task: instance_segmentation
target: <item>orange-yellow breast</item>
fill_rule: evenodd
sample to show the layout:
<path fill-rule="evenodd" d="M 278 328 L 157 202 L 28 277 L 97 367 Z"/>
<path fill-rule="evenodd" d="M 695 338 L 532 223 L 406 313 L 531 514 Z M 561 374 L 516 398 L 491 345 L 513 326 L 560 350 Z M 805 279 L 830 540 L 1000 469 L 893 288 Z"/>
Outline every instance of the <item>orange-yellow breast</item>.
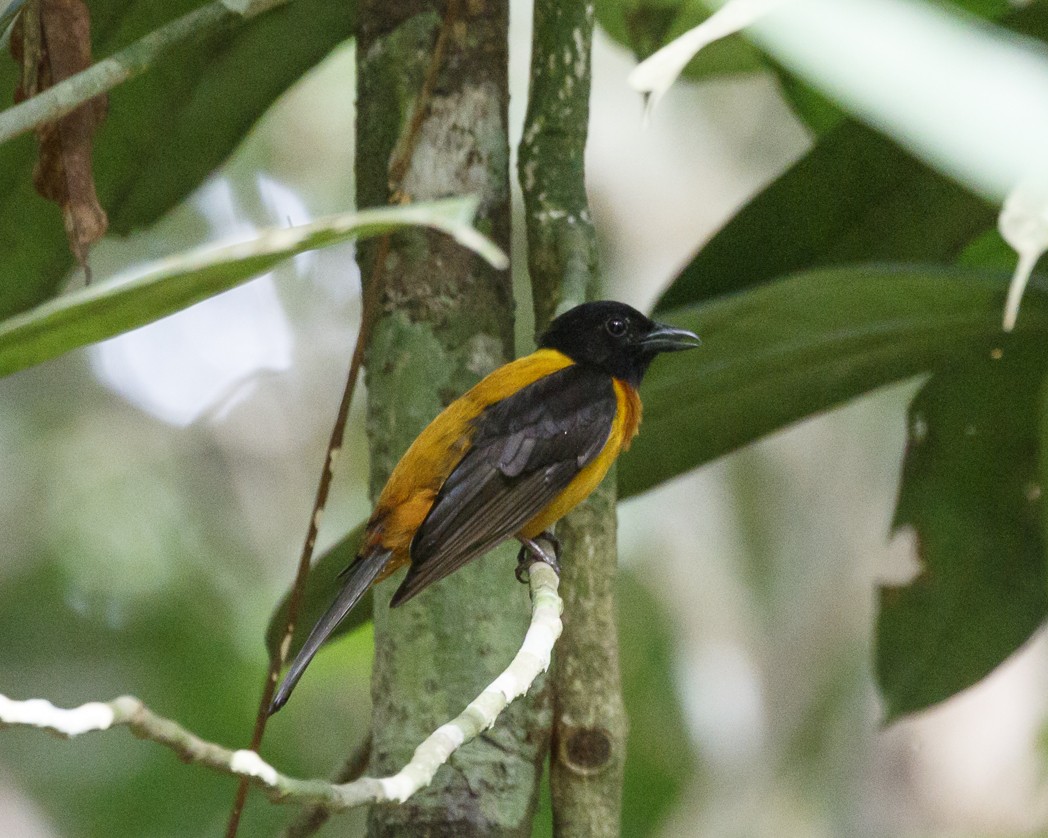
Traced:
<path fill-rule="evenodd" d="M 572 359 L 555 350 L 541 349 L 529 355 L 500 367 L 443 410 L 418 436 L 395 467 L 380 496 L 367 527 L 365 547 L 389 549 L 394 552 L 379 579 L 383 579 L 410 561 L 410 545 L 417 529 L 427 515 L 442 485 L 469 449 L 473 431 L 472 422 L 483 410 L 537 380 L 572 364 Z M 637 431 L 641 418 L 642 406 L 636 390 L 625 382 L 614 380 L 617 409 L 608 439 L 601 451 L 546 508 L 521 529 L 520 535 L 534 537 L 548 528 L 589 495 L 601 481 L 618 455 L 629 446 Z"/>
<path fill-rule="evenodd" d="M 381 493 L 367 527 L 364 549 L 378 547 L 394 550 L 390 562 L 383 574 L 382 579 L 409 561 L 409 547 L 416 530 L 428 513 L 441 486 L 468 450 L 473 432 L 471 421 L 490 405 L 507 397 L 533 382 L 572 364 L 572 359 L 555 350 L 542 349 L 498 368 L 445 408 L 419 435 L 398 462 Z"/>
<path fill-rule="evenodd" d="M 528 538 L 534 537 L 547 529 L 587 497 L 601 482 L 620 453 L 629 447 L 638 430 L 642 414 L 642 405 L 638 393 L 631 385 L 617 379 L 613 382 L 617 403 L 616 413 L 608 439 L 598 456 L 580 471 L 556 499 L 521 529 L 520 534 Z"/>

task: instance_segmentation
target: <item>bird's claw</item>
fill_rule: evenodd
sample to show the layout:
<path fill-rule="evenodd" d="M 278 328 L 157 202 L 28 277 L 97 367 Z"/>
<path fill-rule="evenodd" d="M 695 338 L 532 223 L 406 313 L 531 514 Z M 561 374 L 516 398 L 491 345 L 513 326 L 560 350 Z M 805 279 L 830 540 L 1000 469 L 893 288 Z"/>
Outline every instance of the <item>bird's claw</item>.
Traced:
<path fill-rule="evenodd" d="M 522 546 L 519 552 L 515 574 L 518 581 L 526 584 L 529 580 L 529 567 L 536 562 L 542 562 L 550 566 L 559 576 L 561 571 L 559 563 L 560 543 L 558 539 L 546 530 L 535 538 L 520 538 Z M 546 542 L 552 550 L 547 551 L 539 542 Z"/>

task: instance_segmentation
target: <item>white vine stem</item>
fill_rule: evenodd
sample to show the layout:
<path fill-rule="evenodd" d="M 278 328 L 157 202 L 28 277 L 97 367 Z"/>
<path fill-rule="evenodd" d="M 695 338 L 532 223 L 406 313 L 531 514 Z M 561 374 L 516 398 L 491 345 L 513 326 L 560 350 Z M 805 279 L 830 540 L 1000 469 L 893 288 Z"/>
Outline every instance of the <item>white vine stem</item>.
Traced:
<path fill-rule="evenodd" d="M 136 698 L 127 695 L 108 702 L 92 702 L 73 709 L 58 708 L 42 698 L 19 701 L 0 695 L 0 727 L 35 727 L 67 738 L 120 726 L 128 727 L 135 736 L 170 747 L 185 762 L 202 765 L 224 773 L 247 777 L 276 803 L 319 804 L 334 812 L 381 801 L 402 802 L 430 782 L 438 767 L 446 762 L 457 749 L 493 725 L 501 712 L 509 703 L 526 692 L 539 674 L 549 667 L 553 646 L 561 632 L 562 602 L 558 594 L 559 578 L 554 570 L 542 562 L 529 568 L 533 618 L 520 649 L 508 667 L 455 719 L 435 730 L 416 750 L 410 762 L 395 776 L 383 778 L 363 778 L 340 785 L 318 779 L 304 780 L 283 775 L 250 750 L 234 751 L 201 739 L 172 720 L 157 715 Z"/>

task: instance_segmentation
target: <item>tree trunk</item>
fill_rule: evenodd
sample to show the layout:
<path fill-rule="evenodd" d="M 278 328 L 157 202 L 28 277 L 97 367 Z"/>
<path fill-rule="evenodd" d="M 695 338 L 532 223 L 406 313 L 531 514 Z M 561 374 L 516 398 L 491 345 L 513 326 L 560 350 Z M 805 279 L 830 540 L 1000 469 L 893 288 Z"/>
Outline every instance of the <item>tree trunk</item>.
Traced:
<path fill-rule="evenodd" d="M 627 722 L 621 692 L 614 590 L 617 565 L 614 470 L 590 499 L 557 526 L 562 546 L 562 595 L 565 601 L 564 632 L 556 648 L 552 673 L 553 715 L 551 782 L 555 836 L 619 836 Z M 537 323 L 541 329 L 550 317 L 600 292 L 595 237 L 589 212 L 584 177 L 584 153 L 588 127 L 593 6 L 585 0 L 536 0 L 528 109 L 519 158 L 520 178 L 526 206 L 530 269 Z"/>
<path fill-rule="evenodd" d="M 357 155 L 358 206 L 365 207 L 398 200 L 416 201 L 473 193 L 482 199 L 478 227 L 508 251 L 510 242 L 507 119 L 507 55 L 508 9 L 507 2 L 362 0 L 359 7 Z M 512 281 L 446 237 L 414 229 L 393 235 L 386 245 L 361 246 L 361 267 L 367 282 L 381 282 L 381 303 L 367 357 L 368 411 L 372 495 L 376 496 L 399 456 L 437 412 L 485 374 L 512 357 Z M 387 604 L 402 574 L 378 586 L 375 601 L 373 753 L 369 773 L 379 777 L 399 770 L 425 736 L 456 714 L 509 662 L 523 637 L 529 613 L 526 588 L 514 580 L 516 547 L 508 545 L 430 588 L 392 613 Z M 515 702 L 492 730 L 467 746 L 438 771 L 432 785 L 401 806 L 374 806 L 368 823 L 370 835 L 474 836 L 529 835 L 543 760 L 548 747 L 548 704 L 531 697 Z"/>

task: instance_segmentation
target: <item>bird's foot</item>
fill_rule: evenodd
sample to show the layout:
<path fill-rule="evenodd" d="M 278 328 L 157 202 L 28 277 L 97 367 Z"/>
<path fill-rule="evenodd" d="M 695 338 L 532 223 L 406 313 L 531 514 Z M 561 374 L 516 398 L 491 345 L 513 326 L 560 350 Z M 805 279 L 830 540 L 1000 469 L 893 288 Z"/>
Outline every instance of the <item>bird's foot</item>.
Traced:
<path fill-rule="evenodd" d="M 529 579 L 529 567 L 536 562 L 542 562 L 550 566 L 559 576 L 561 572 L 559 562 L 560 542 L 551 532 L 545 531 L 533 539 L 520 537 L 519 540 L 522 546 L 518 554 L 517 566 L 515 570 L 515 576 L 520 583 L 527 583 Z M 548 545 L 550 549 L 545 549 L 544 545 Z"/>

